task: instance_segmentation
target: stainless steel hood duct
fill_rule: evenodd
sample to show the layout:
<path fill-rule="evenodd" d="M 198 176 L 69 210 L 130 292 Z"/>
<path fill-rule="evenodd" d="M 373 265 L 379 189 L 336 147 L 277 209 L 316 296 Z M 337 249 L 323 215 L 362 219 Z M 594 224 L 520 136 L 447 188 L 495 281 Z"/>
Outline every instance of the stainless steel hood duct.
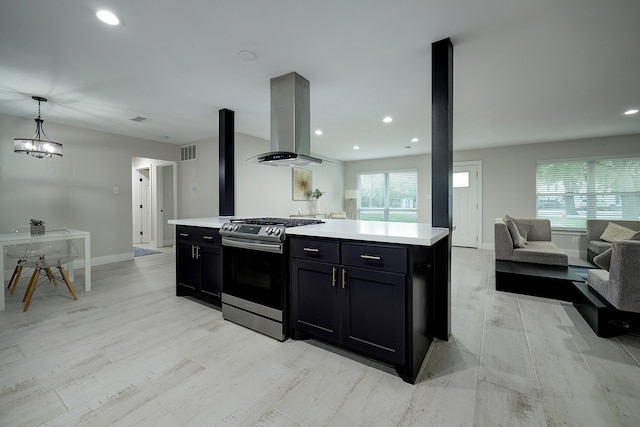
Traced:
<path fill-rule="evenodd" d="M 271 79 L 270 87 L 271 117 L 271 152 L 259 154 L 256 158 L 258 163 L 276 166 L 299 167 L 320 164 L 322 160 L 310 156 L 310 118 L 309 81 L 295 72 L 293 72 Z"/>

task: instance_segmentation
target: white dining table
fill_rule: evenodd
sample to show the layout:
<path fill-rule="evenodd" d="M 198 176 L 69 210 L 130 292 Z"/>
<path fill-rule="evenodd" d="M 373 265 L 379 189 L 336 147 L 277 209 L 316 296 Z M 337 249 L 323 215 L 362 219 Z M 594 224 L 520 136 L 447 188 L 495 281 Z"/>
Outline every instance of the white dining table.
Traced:
<path fill-rule="evenodd" d="M 5 246 L 10 245 L 29 243 L 33 237 L 28 233 L 11 233 L 7 234 L 0 234 L 0 270 L 3 280 L 3 287 L 2 298 L 0 298 L 0 311 L 5 310 L 5 304 L 6 286 L 4 258 L 5 252 Z M 87 231 L 68 229 L 69 232 L 73 239 L 82 239 L 84 242 L 84 278 L 85 292 L 91 291 L 91 256 L 90 233 Z M 52 240 L 61 240 L 60 233 L 50 233 L 48 237 L 46 231 L 44 235 L 38 236 L 38 239 L 45 240 L 48 238 Z M 68 270 L 71 281 L 73 281 L 73 261 L 70 261 Z M 11 266 L 12 270 L 16 266 Z"/>

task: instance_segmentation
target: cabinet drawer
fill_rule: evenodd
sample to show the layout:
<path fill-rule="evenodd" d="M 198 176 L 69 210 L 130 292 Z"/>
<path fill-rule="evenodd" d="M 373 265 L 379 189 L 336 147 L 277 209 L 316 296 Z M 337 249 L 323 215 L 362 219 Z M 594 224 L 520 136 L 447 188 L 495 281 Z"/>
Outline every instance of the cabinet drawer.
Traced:
<path fill-rule="evenodd" d="M 339 263 L 339 243 L 334 241 L 324 240 L 309 239 L 291 238 L 291 256 L 295 258 L 306 259 L 334 263 Z"/>
<path fill-rule="evenodd" d="M 399 247 L 384 245 L 349 243 L 342 243 L 342 264 L 350 266 L 381 270 L 400 273 L 406 273 L 407 269 L 407 249 L 403 247 Z"/>
<path fill-rule="evenodd" d="M 214 228 L 181 226 L 176 229 L 177 241 L 188 241 L 200 244 L 205 244 L 217 246 L 221 246 L 221 237 L 218 229 Z"/>

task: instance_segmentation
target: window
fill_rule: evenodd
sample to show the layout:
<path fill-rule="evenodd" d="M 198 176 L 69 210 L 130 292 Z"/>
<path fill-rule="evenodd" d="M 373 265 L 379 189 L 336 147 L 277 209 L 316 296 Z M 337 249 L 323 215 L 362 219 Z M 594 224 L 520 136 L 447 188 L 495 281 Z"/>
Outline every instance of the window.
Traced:
<path fill-rule="evenodd" d="M 417 171 L 405 171 L 403 172 L 386 172 L 363 174 L 358 174 L 358 186 L 360 197 L 358 203 L 358 219 L 398 222 L 417 222 Z"/>
<path fill-rule="evenodd" d="M 542 162 L 537 165 L 536 183 L 537 217 L 550 219 L 553 228 L 585 229 L 587 219 L 603 219 L 636 220 L 640 219 L 640 158 L 627 158 L 625 159 L 603 159 L 591 160 Z"/>

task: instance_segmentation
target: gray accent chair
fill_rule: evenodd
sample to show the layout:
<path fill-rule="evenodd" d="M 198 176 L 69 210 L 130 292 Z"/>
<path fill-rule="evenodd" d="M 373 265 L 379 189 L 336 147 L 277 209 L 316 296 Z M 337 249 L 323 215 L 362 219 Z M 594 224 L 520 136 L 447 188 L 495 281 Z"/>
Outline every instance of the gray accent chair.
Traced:
<path fill-rule="evenodd" d="M 496 218 L 494 222 L 495 246 L 495 256 L 497 260 L 560 266 L 568 267 L 568 255 L 551 242 L 551 227 L 549 219 L 515 219 L 532 225 L 528 233 L 527 238 L 527 244 L 522 248 L 514 248 L 514 244 L 504 219 L 502 218 Z"/>
<path fill-rule="evenodd" d="M 586 224 L 587 234 L 587 260 L 592 263 L 594 257 L 602 253 L 612 247 L 612 243 L 601 240 L 600 237 L 610 222 L 620 225 L 633 230 L 640 230 L 640 221 L 624 220 L 589 219 Z"/>
<path fill-rule="evenodd" d="M 588 274 L 588 285 L 614 307 L 619 310 L 636 313 L 640 313 L 640 241 L 634 240 L 613 241 L 609 270 L 599 269 L 589 269 Z"/>

